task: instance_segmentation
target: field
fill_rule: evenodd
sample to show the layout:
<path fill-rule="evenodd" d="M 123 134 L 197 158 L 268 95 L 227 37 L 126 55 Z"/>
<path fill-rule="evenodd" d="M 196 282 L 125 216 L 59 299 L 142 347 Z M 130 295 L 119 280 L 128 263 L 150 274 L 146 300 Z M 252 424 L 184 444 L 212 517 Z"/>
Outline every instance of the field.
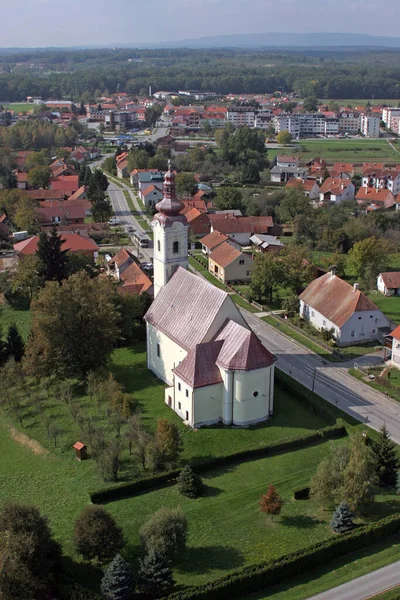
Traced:
<path fill-rule="evenodd" d="M 12 110 L 18 113 L 23 112 L 28 112 L 34 109 L 37 105 L 30 103 L 18 103 L 2 104 L 0 101 L 0 105 L 2 105 L 3 106 L 5 110 Z"/>
<path fill-rule="evenodd" d="M 320 156 L 329 163 L 342 162 L 360 163 L 368 161 L 395 162 L 400 162 L 400 146 L 397 141 L 396 145 L 399 151 L 397 152 L 393 149 L 385 139 L 358 140 L 334 139 L 322 139 L 318 140 L 300 140 L 295 142 L 296 146 L 291 147 L 290 152 L 299 155 L 303 161 L 311 160 L 314 156 Z"/>

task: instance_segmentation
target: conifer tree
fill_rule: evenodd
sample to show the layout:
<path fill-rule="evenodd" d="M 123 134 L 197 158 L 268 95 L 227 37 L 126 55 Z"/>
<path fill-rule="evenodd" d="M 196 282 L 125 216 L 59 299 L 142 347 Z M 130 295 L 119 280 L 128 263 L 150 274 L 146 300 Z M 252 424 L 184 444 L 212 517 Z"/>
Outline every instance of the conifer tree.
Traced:
<path fill-rule="evenodd" d="M 400 494 L 400 472 L 399 470 L 396 474 L 396 493 L 399 494 Z"/>
<path fill-rule="evenodd" d="M 12 324 L 8 330 L 7 339 L 5 345 L 5 351 L 8 358 L 13 357 L 16 362 L 21 362 L 22 358 L 24 354 L 24 342 L 15 324 Z"/>
<path fill-rule="evenodd" d="M 338 506 L 334 512 L 333 517 L 331 522 L 331 526 L 334 532 L 339 533 L 345 533 L 349 531 L 354 527 L 352 517 L 353 516 L 349 506 L 346 502 L 342 501 Z"/>
<path fill-rule="evenodd" d="M 67 250 L 62 250 L 63 241 L 62 236 L 57 234 L 57 230 L 54 226 L 48 236 L 45 231 L 40 232 L 36 254 L 38 259 L 38 267 L 37 271 L 39 276 L 43 277 L 47 281 L 56 281 L 60 282 L 67 277 L 68 271 L 68 259 L 66 255 Z"/>
<path fill-rule="evenodd" d="M 129 565 L 120 554 L 117 554 L 106 569 L 101 582 L 101 595 L 107 600 L 128 600 L 132 597 L 134 585 L 134 580 L 133 573 Z"/>
<path fill-rule="evenodd" d="M 173 584 L 172 572 L 168 564 L 167 558 L 162 553 L 151 553 L 145 555 L 142 561 L 140 559 L 140 567 L 138 575 L 138 582 L 140 590 L 153 597 L 160 597 L 169 591 Z"/>
<path fill-rule="evenodd" d="M 186 465 L 182 470 L 180 474 L 177 479 L 177 483 L 179 492 L 183 495 L 193 499 L 198 497 L 202 493 L 203 483 L 201 477 L 193 471 L 193 470 L 190 466 Z"/>
<path fill-rule="evenodd" d="M 85 184 L 86 167 L 84 163 L 80 166 L 79 175 L 79 185 L 81 186 Z"/>
<path fill-rule="evenodd" d="M 396 485 L 397 477 L 397 470 L 400 466 L 395 443 L 390 439 L 390 435 L 385 424 L 383 424 L 379 432 L 378 438 L 373 445 L 373 450 L 375 454 L 377 463 L 377 472 L 379 479 L 379 485 L 383 487 L 393 487 Z"/>

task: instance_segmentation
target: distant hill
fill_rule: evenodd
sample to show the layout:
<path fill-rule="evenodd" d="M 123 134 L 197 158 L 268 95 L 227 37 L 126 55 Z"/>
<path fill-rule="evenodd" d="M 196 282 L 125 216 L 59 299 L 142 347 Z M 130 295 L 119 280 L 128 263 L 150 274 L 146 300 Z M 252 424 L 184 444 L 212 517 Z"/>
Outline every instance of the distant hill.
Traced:
<path fill-rule="evenodd" d="M 181 47 L 196 48 L 215 48 L 232 47 L 241 48 L 278 47 L 282 48 L 289 47 L 307 48 L 314 47 L 355 47 L 353 46 L 400 48 L 400 38 L 363 34 L 341 33 L 275 33 L 237 34 L 220 35 L 167 42 L 131 45 L 140 48 L 146 47 L 151 48 L 177 48 Z M 129 47 L 131 44 L 118 44 L 117 46 Z"/>

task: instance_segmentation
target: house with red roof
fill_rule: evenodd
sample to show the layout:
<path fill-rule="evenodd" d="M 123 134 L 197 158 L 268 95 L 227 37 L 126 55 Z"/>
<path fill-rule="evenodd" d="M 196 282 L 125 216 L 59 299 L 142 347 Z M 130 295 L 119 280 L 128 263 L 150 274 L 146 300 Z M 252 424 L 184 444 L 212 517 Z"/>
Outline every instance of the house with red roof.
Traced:
<path fill-rule="evenodd" d="M 335 178 L 346 179 L 350 179 L 354 176 L 355 170 L 355 165 L 350 163 L 336 163 L 328 169 L 331 177 Z"/>
<path fill-rule="evenodd" d="M 50 190 L 61 190 L 69 197 L 77 191 L 81 187 L 79 183 L 79 175 L 62 175 L 52 178 L 49 183 Z"/>
<path fill-rule="evenodd" d="M 319 196 L 319 200 L 320 204 L 337 204 L 345 200 L 352 200 L 355 196 L 355 187 L 351 180 L 338 178 L 328 177 L 321 186 Z"/>
<path fill-rule="evenodd" d="M 204 236 L 209 233 L 210 229 L 210 220 L 208 214 L 199 210 L 195 207 L 191 206 L 189 203 L 185 203 L 184 207 L 179 213 L 185 215 L 189 226 L 189 231 L 195 236 Z"/>
<path fill-rule="evenodd" d="M 362 187 L 375 187 L 379 189 L 389 189 L 395 197 L 400 193 L 400 165 L 393 167 L 386 167 L 380 163 L 375 165 L 366 165 L 362 172 Z"/>
<path fill-rule="evenodd" d="M 91 203 L 88 201 L 68 201 L 43 201 L 39 203 L 39 206 L 36 210 L 39 222 L 44 226 L 59 224 L 68 225 L 84 223 L 85 218 L 91 215 Z"/>
<path fill-rule="evenodd" d="M 320 188 L 316 181 L 317 180 L 309 179 L 303 180 L 300 178 L 291 178 L 285 186 L 286 190 L 291 189 L 299 189 L 304 192 L 305 197 L 309 197 L 311 201 L 319 198 Z"/>
<path fill-rule="evenodd" d="M 17 185 L 18 189 L 25 190 L 27 189 L 28 183 L 28 173 L 26 172 L 18 172 L 16 173 Z"/>
<path fill-rule="evenodd" d="M 117 162 L 116 168 L 117 170 L 117 177 L 121 179 L 126 178 L 129 176 L 128 164 L 128 160 L 124 159 Z"/>
<path fill-rule="evenodd" d="M 153 295 L 153 284 L 151 280 L 141 268 L 133 254 L 123 248 L 107 262 L 107 269 L 109 274 L 121 284 L 117 289 L 118 292 L 124 294 L 141 294 L 145 292 Z"/>
<path fill-rule="evenodd" d="M 400 296 L 400 272 L 385 272 L 379 274 L 377 278 L 377 288 L 380 292 L 386 296 Z"/>
<path fill-rule="evenodd" d="M 63 190 L 55 189 L 39 189 L 37 190 L 25 190 L 25 195 L 35 200 L 40 201 L 50 201 L 64 200 L 67 198 L 67 194 Z"/>
<path fill-rule="evenodd" d="M 210 214 L 211 232 L 217 231 L 224 234 L 235 241 L 242 246 L 248 246 L 251 244 L 250 240 L 251 236 L 257 233 L 266 234 L 277 235 L 276 231 L 278 228 L 274 227 L 274 223 L 272 217 L 268 216 L 253 217 L 239 216 L 232 214 Z"/>
<path fill-rule="evenodd" d="M 251 254 L 241 252 L 227 240 L 216 247 L 208 256 L 208 270 L 218 279 L 225 284 L 233 282 L 250 282 L 251 276 L 254 266 L 254 262 Z"/>
<path fill-rule="evenodd" d="M 154 207 L 156 203 L 160 201 L 163 197 L 163 192 L 161 187 L 154 184 L 148 184 L 140 187 L 139 191 L 139 195 L 141 199 L 146 207 Z"/>
<path fill-rule="evenodd" d="M 200 240 L 202 244 L 202 252 L 207 255 L 213 250 L 221 244 L 225 242 L 229 239 L 226 235 L 221 233 L 218 231 L 214 231 L 204 237 Z"/>
<path fill-rule="evenodd" d="M 99 248 L 95 242 L 91 239 L 80 235 L 76 233 L 70 233 L 62 235 L 62 244 L 61 249 L 66 250 L 72 253 L 82 253 L 93 256 L 93 259 L 97 258 Z M 14 249 L 18 256 L 21 257 L 28 255 L 34 255 L 37 251 L 39 236 L 33 236 L 15 244 L 14 245 Z"/>
<path fill-rule="evenodd" d="M 306 320 L 314 327 L 319 330 L 332 330 L 336 345 L 340 347 L 377 341 L 390 332 L 390 323 L 388 319 L 370 299 L 360 291 L 357 283 L 353 286 L 337 276 L 333 268 L 330 272 L 312 281 L 300 296 L 300 317 Z"/>
<path fill-rule="evenodd" d="M 356 198 L 358 204 L 368 212 L 371 211 L 394 208 L 396 203 L 393 195 L 391 191 L 384 188 L 380 189 L 372 187 L 361 187 L 357 193 Z"/>

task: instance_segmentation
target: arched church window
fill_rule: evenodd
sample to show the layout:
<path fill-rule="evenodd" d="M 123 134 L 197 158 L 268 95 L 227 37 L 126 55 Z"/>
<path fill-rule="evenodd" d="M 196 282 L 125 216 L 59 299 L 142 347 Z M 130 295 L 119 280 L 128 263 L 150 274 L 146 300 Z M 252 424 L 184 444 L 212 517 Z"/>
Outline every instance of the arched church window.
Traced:
<path fill-rule="evenodd" d="M 173 244 L 173 252 L 174 254 L 179 253 L 179 243 L 178 241 L 174 241 Z"/>
<path fill-rule="evenodd" d="M 159 253 L 161 251 L 161 247 L 160 240 L 158 240 L 157 243 L 157 249 Z"/>

